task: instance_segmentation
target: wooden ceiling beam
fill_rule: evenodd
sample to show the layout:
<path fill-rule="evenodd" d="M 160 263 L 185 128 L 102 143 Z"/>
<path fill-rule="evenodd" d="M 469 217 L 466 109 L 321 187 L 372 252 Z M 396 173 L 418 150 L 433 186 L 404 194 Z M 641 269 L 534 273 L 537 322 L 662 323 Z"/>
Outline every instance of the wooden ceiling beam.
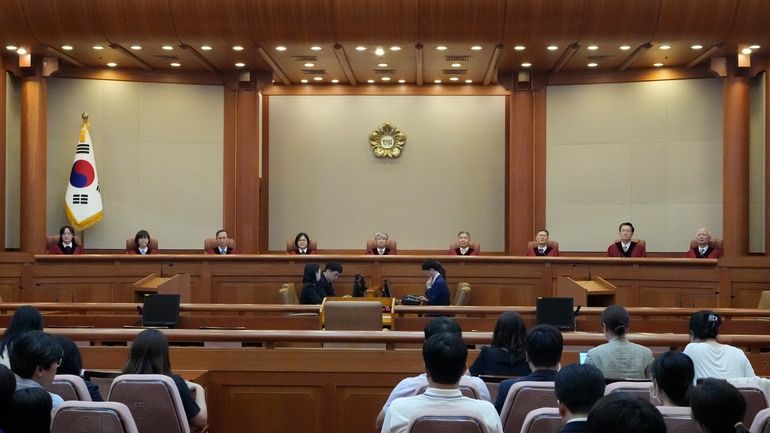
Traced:
<path fill-rule="evenodd" d="M 188 44 L 182 43 L 180 47 L 191 55 L 206 69 L 210 72 L 217 73 L 221 73 L 221 71 L 211 62 L 207 59 L 194 48 Z"/>
<path fill-rule="evenodd" d="M 354 86 L 358 84 L 358 82 L 353 71 L 348 57 L 342 45 L 336 42 L 333 47 L 335 55 L 341 68 L 349 83 Z"/>
<path fill-rule="evenodd" d="M 484 80 L 482 85 L 489 86 L 495 76 L 495 72 L 497 69 L 502 51 L 503 44 L 497 44 L 493 50 L 487 69 Z"/>
<path fill-rule="evenodd" d="M 638 47 L 618 66 L 617 71 L 625 71 L 648 50 L 652 47 L 652 43 L 646 43 Z"/>
<path fill-rule="evenodd" d="M 133 53 L 119 44 L 112 43 L 108 46 L 113 49 L 121 53 L 130 60 L 135 63 L 141 68 L 149 72 L 155 71 L 155 68 L 151 65 L 137 56 Z"/>
<path fill-rule="evenodd" d="M 261 46 L 257 46 L 257 52 L 262 58 L 270 67 L 273 72 L 279 79 L 283 84 L 289 86 L 293 84 L 286 74 L 277 63 L 273 60 L 265 49 Z"/>

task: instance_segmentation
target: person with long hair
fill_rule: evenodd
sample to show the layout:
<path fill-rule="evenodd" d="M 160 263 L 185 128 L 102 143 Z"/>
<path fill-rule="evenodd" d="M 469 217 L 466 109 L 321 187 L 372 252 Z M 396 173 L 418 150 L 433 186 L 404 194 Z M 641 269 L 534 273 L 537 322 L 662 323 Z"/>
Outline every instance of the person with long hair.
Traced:
<path fill-rule="evenodd" d="M 295 249 L 289 254 L 302 255 L 307 255 L 316 253 L 310 247 L 310 239 L 308 234 L 304 232 L 299 232 L 295 237 L 294 241 Z"/>
<path fill-rule="evenodd" d="M 720 379 L 706 378 L 691 390 L 690 399 L 690 405 L 694 422 L 698 424 L 702 433 L 748 433 L 749 431 L 743 424 L 747 404 L 744 397 L 732 384 Z"/>
<path fill-rule="evenodd" d="M 127 250 L 126 253 L 129 254 L 146 255 L 153 254 L 157 254 L 159 250 L 150 248 L 151 238 L 149 232 L 146 230 L 139 230 L 136 234 L 134 238 L 134 242 L 135 248 L 132 250 Z"/>
<path fill-rule="evenodd" d="M 179 376 L 172 373 L 169 357 L 169 349 L 167 337 L 161 331 L 154 329 L 147 329 L 138 334 L 131 347 L 129 358 L 121 372 L 125 374 L 159 374 L 169 376 L 174 382 L 179 392 L 187 419 L 192 427 L 204 427 L 207 423 L 207 409 L 203 387 L 197 384 L 186 381 Z M 195 388 L 195 398 L 193 398 L 190 388 Z"/>
<path fill-rule="evenodd" d="M 43 330 L 43 319 L 38 309 L 31 306 L 23 306 L 16 310 L 6 330 L 0 339 L 0 364 L 10 368 L 10 352 L 15 341 L 28 331 L 39 330 Z"/>
<path fill-rule="evenodd" d="M 650 370 L 652 378 L 653 388 L 652 390 L 653 396 L 657 396 L 664 406 L 689 406 L 689 395 L 694 379 L 694 368 L 693 363 L 689 356 L 681 352 L 673 351 L 669 351 L 662 354 L 653 361 Z"/>
<path fill-rule="evenodd" d="M 695 371 L 695 379 L 711 377 L 712 378 L 727 379 L 743 377 L 755 377 L 755 373 L 745 353 L 739 348 L 717 342 L 717 338 L 722 319 L 717 313 L 707 310 L 701 310 L 692 315 L 689 322 L 690 343 L 684 348 L 684 353 L 692 359 Z"/>
<path fill-rule="evenodd" d="M 59 241 L 51 246 L 47 253 L 50 254 L 63 255 L 83 254 L 84 250 L 82 246 L 78 244 L 74 238 L 74 234 L 75 232 L 73 227 L 68 225 L 60 227 L 59 234 Z"/>
<path fill-rule="evenodd" d="M 321 304 L 325 295 L 323 289 L 319 287 L 318 283 L 321 278 L 321 273 L 320 266 L 315 263 L 306 263 L 304 269 L 302 283 L 303 285 L 300 294 L 300 303 L 314 305 Z"/>
<path fill-rule="evenodd" d="M 649 367 L 653 360 L 653 356 L 650 349 L 641 345 L 630 342 L 627 337 L 630 320 L 629 314 L 625 308 L 619 305 L 611 305 L 604 310 L 601 316 L 602 330 L 608 342 L 588 351 L 585 363 L 594 365 L 601 370 L 605 377 L 611 379 L 643 379 L 649 376 Z"/>
<path fill-rule="evenodd" d="M 488 346 L 483 346 L 479 354 L 474 361 L 469 370 L 473 376 L 486 375 L 511 376 L 525 376 L 531 373 L 524 351 L 524 340 L 526 333 L 526 326 L 520 315 L 515 312 L 505 312 L 497 320 L 493 334 L 492 344 Z"/>
<path fill-rule="evenodd" d="M 74 375 L 82 378 L 82 358 L 79 350 L 75 342 L 69 337 L 62 335 L 56 335 L 55 337 L 62 349 L 63 353 L 61 363 L 57 369 L 57 374 L 61 374 Z M 104 400 L 97 385 L 90 381 L 84 379 L 85 384 L 91 397 L 92 401 L 104 401 Z"/>

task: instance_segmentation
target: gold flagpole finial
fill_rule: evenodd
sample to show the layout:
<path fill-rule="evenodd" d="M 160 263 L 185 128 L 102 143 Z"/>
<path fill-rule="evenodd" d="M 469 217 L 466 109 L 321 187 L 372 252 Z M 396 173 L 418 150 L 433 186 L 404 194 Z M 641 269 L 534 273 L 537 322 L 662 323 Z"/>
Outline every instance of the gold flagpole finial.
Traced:
<path fill-rule="evenodd" d="M 90 128 L 89 116 L 88 113 L 84 112 L 81 115 L 83 125 Z"/>

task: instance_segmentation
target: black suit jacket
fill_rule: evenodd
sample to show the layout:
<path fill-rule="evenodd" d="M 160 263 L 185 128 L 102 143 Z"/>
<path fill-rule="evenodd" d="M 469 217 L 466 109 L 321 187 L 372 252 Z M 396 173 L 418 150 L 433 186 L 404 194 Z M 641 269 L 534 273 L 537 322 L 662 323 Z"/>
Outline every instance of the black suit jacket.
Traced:
<path fill-rule="evenodd" d="M 584 421 L 575 421 L 566 423 L 563 427 L 560 433 L 587 433 L 588 431 L 587 426 L 587 422 L 583 420 Z"/>

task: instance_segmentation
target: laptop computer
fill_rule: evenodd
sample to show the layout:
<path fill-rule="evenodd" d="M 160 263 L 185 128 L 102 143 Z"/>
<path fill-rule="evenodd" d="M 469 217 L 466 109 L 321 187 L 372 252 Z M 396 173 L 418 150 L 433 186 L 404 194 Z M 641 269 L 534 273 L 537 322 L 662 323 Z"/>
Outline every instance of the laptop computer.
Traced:
<path fill-rule="evenodd" d="M 142 314 L 142 326 L 175 327 L 179 321 L 180 299 L 180 294 L 146 294 L 144 300 Z"/>
<path fill-rule="evenodd" d="M 574 298 L 563 298 L 551 297 L 547 298 L 539 297 L 536 303 L 536 318 L 537 324 L 546 324 L 551 325 L 560 330 L 574 330 L 575 323 L 573 310 L 574 302 Z"/>

